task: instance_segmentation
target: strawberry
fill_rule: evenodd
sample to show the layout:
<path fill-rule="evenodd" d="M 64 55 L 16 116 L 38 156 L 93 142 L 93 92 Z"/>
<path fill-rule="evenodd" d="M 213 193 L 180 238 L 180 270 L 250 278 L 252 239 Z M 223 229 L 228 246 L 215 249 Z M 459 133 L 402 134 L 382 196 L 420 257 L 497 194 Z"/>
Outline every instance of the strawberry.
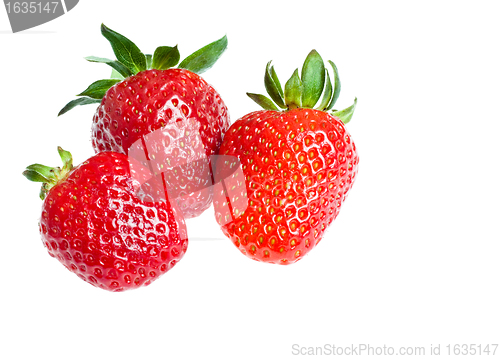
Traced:
<path fill-rule="evenodd" d="M 188 245 L 184 220 L 176 208 L 167 201 L 162 202 L 149 200 L 144 193 L 142 198 L 136 194 L 138 187 L 148 187 L 137 183 L 141 175 L 141 166 L 136 163 L 134 167 L 125 154 L 110 152 L 101 152 L 73 169 L 71 153 L 58 148 L 59 154 L 65 165 L 61 168 L 53 168 L 37 164 L 29 166 L 23 174 L 31 181 L 43 182 L 40 196 L 43 200 L 41 216 L 39 227 L 43 243 L 51 256 L 56 258 L 69 270 L 85 281 L 97 287 L 112 291 L 122 291 L 148 285 L 170 269 L 183 257 Z"/>
<path fill-rule="evenodd" d="M 214 206 L 216 219 L 224 232 L 244 255 L 258 261 L 282 264 L 290 264 L 299 260 L 318 244 L 328 227 L 337 216 L 344 201 L 356 178 L 359 159 L 355 144 L 344 126 L 352 117 L 357 102 L 343 111 L 331 111 L 339 95 L 340 83 L 336 66 L 330 60 L 333 70 L 334 86 L 319 54 L 313 49 L 306 59 L 300 76 L 297 68 L 283 90 L 273 67 L 269 61 L 265 73 L 266 90 L 274 102 L 266 96 L 248 93 L 264 110 L 249 113 L 236 121 L 228 130 L 220 148 L 216 171 L 217 185 L 214 195 Z M 318 106 L 313 108 L 324 93 Z"/>
<path fill-rule="evenodd" d="M 193 146 L 184 146 L 182 139 L 178 138 L 166 145 L 159 146 L 155 143 L 143 143 L 149 161 L 154 161 L 155 157 L 165 155 L 182 160 L 188 164 L 193 158 L 201 159 L 193 164 L 180 167 L 165 189 L 177 188 L 176 200 L 186 218 L 197 217 L 210 206 L 212 199 L 210 165 L 210 156 L 217 154 L 223 136 L 229 125 L 229 116 L 227 108 L 218 93 L 199 74 L 211 67 L 223 53 L 227 45 L 227 40 L 225 36 L 197 51 L 183 60 L 177 68 L 171 68 L 179 62 L 180 56 L 177 47 L 162 46 L 157 48 L 153 55 L 144 55 L 132 41 L 103 25 L 101 31 L 103 35 L 111 44 L 117 60 L 95 57 L 87 57 L 87 61 L 105 63 L 113 67 L 113 78 L 94 82 L 86 90 L 79 94 L 79 98 L 70 102 L 60 111 L 59 116 L 78 105 L 100 103 L 92 121 L 91 141 L 95 152 L 110 151 L 128 154 L 131 147 L 144 140 L 145 135 L 158 131 L 162 132 L 156 138 L 164 142 L 172 125 L 178 122 L 189 121 L 194 133 L 192 141 L 201 142 L 202 146 L 197 148 L 197 153 L 193 154 Z M 173 166 L 166 162 L 159 164 L 156 160 L 160 172 L 172 172 Z"/>

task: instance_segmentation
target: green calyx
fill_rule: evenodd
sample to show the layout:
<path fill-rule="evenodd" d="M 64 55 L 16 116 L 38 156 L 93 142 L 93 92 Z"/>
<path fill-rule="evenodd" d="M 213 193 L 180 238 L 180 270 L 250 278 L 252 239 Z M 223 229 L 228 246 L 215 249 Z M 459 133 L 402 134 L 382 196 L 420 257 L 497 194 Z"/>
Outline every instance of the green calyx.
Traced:
<path fill-rule="evenodd" d="M 354 104 L 342 111 L 332 110 L 339 96 L 341 87 L 337 68 L 332 61 L 328 61 L 331 67 L 332 73 L 331 77 L 320 55 L 316 50 L 312 50 L 308 55 L 302 67 L 300 75 L 298 69 L 295 70 L 291 77 L 285 84 L 284 91 L 276 74 L 274 67 L 268 62 L 265 73 L 264 78 L 265 87 L 269 97 L 263 95 L 251 93 L 246 93 L 249 97 L 266 110 L 270 110 L 279 111 L 280 109 L 286 111 L 298 108 L 313 108 L 330 113 L 339 118 L 345 123 L 350 122 L 356 106 L 357 99 L 354 100 Z"/>
<path fill-rule="evenodd" d="M 117 60 L 92 56 L 84 58 L 89 62 L 102 63 L 106 64 L 112 68 L 112 73 L 110 79 L 99 80 L 91 84 L 88 88 L 78 95 L 78 99 L 71 101 L 62 108 L 58 115 L 59 116 L 67 112 L 76 106 L 96 103 L 100 103 L 104 95 L 109 88 L 126 78 L 142 71 L 151 69 L 164 70 L 174 67 L 180 62 L 180 55 L 177 46 L 161 46 L 156 49 L 152 55 L 143 53 L 132 41 L 102 24 L 101 27 L 101 33 L 110 43 Z M 209 44 L 196 51 L 181 61 L 177 68 L 185 69 L 195 73 L 200 74 L 211 68 L 220 57 L 227 47 L 227 37 L 225 36 L 220 39 Z"/>
<path fill-rule="evenodd" d="M 64 150 L 60 147 L 58 147 L 58 152 L 63 163 L 63 167 L 50 167 L 39 164 L 35 164 L 28 166 L 22 174 L 29 180 L 35 182 L 41 182 L 42 184 L 40 193 L 40 197 L 43 201 L 50 189 L 54 187 L 58 183 L 66 178 L 69 172 L 73 169 L 72 156 L 70 152 Z"/>

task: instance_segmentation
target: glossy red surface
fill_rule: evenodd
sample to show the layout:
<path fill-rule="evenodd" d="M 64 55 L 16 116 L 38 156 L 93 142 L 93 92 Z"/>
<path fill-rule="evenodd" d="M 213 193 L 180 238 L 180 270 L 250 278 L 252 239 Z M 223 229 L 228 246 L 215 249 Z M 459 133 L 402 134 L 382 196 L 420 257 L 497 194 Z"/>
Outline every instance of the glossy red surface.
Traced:
<path fill-rule="evenodd" d="M 340 120 L 324 112 L 310 109 L 298 109 L 285 112 L 269 111 L 259 111 L 251 113 L 236 121 L 229 129 L 220 148 L 220 155 L 235 156 L 240 160 L 243 177 L 237 171 L 215 187 L 214 204 L 216 218 L 223 231 L 246 256 L 259 261 L 283 264 L 292 263 L 300 259 L 321 240 L 328 226 L 336 218 L 345 199 L 354 182 L 357 173 L 359 158 L 353 141 Z M 229 165 L 217 163 L 217 171 L 223 171 Z M 225 173 L 219 173 L 219 178 L 225 178 Z"/>
<path fill-rule="evenodd" d="M 110 152 L 101 152 L 72 170 L 67 178 L 52 188 L 43 202 L 40 229 L 43 242 L 50 255 L 58 259 L 65 267 L 85 281 L 97 287 L 112 291 L 119 291 L 136 288 L 149 284 L 169 270 L 183 257 L 188 245 L 185 223 L 177 208 L 166 202 L 157 202 L 143 201 L 136 195 L 127 157 L 123 154 Z"/>

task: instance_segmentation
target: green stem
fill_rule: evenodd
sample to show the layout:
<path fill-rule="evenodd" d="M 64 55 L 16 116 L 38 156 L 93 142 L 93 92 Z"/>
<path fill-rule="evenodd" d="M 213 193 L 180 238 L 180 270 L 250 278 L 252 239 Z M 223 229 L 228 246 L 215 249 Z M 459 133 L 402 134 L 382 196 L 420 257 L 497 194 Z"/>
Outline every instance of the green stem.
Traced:
<path fill-rule="evenodd" d="M 50 189 L 66 178 L 70 171 L 73 169 L 72 156 L 70 152 L 64 150 L 60 147 L 58 147 L 58 153 L 63 163 L 63 167 L 50 167 L 39 164 L 33 164 L 27 167 L 25 171 L 22 174 L 29 180 L 33 182 L 41 182 L 42 185 L 40 193 L 40 197 L 43 201 Z"/>

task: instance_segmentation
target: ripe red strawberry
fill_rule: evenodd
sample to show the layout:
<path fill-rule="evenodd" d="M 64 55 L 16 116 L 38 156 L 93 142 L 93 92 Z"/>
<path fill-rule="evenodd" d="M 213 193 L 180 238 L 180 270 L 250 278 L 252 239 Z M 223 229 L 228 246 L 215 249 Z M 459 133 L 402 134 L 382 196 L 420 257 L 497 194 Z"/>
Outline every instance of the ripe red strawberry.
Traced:
<path fill-rule="evenodd" d="M 125 154 L 110 152 L 101 152 L 73 169 L 71 153 L 58 148 L 64 167 L 60 168 L 52 168 L 37 164 L 29 166 L 23 174 L 30 180 L 43 183 L 40 196 L 43 200 L 41 219 L 39 225 L 42 240 L 50 255 L 58 259 L 65 267 L 85 281 L 97 287 L 112 291 L 121 291 L 148 285 L 170 269 L 183 257 L 188 245 L 184 220 L 176 208 L 167 201 L 152 202 L 135 194 L 140 185 L 137 180 L 142 176 L 140 165 L 132 166 Z"/>
<path fill-rule="evenodd" d="M 173 124 L 184 121 L 195 122 L 197 126 L 192 141 L 203 143 L 203 147 L 197 147 L 197 153 L 193 154 L 193 146 L 183 146 L 183 141 L 178 138 L 160 146 L 150 142 L 142 143 L 149 161 L 154 161 L 156 156 L 172 155 L 173 148 L 177 149 L 174 157 L 185 161 L 186 166 L 177 168 L 177 176 L 165 188 L 173 187 L 177 189 L 175 196 L 178 204 L 186 218 L 196 217 L 209 207 L 212 201 L 211 180 L 209 163 L 210 156 L 217 154 L 223 136 L 229 125 L 229 116 L 227 108 L 218 93 L 199 74 L 211 67 L 224 51 L 227 45 L 227 40 L 225 36 L 197 51 L 182 61 L 177 68 L 171 68 L 179 62 L 180 57 L 177 47 L 164 46 L 157 48 L 153 55 L 144 55 L 135 44 L 123 36 L 102 25 L 101 30 L 112 46 L 117 60 L 89 57 L 88 61 L 105 63 L 113 67 L 116 79 L 111 79 L 96 81 L 80 94 L 80 98 L 70 102 L 61 110 L 60 115 L 78 105 L 93 103 L 100 103 L 93 119 L 91 140 L 95 152 L 110 151 L 128 154 L 131 147 L 144 140 L 145 136 L 156 131 L 168 132 Z M 173 168 L 171 164 L 165 162 L 158 164 L 162 167 L 153 169 L 161 172 L 170 172 Z M 194 164 L 186 164 L 194 158 L 200 160 Z M 165 134 L 162 139 L 169 137 Z"/>
<path fill-rule="evenodd" d="M 216 173 L 217 178 L 222 179 L 214 194 L 214 205 L 216 218 L 223 231 L 245 255 L 258 261 L 283 264 L 295 263 L 319 243 L 328 227 L 337 216 L 357 174 L 359 160 L 355 145 L 344 125 L 351 119 L 356 103 L 345 110 L 329 113 L 338 97 L 340 88 L 337 70 L 332 61 L 335 84 L 333 88 L 328 73 L 319 54 L 313 50 L 308 56 L 302 69 L 301 78 L 296 70 L 283 91 L 273 67 L 268 63 L 265 74 L 266 89 L 273 100 L 284 111 L 279 111 L 270 99 L 262 95 L 247 94 L 266 110 L 253 112 L 237 120 L 229 129 L 222 142 Z M 317 109 L 313 109 L 324 90 L 324 95 Z"/>

